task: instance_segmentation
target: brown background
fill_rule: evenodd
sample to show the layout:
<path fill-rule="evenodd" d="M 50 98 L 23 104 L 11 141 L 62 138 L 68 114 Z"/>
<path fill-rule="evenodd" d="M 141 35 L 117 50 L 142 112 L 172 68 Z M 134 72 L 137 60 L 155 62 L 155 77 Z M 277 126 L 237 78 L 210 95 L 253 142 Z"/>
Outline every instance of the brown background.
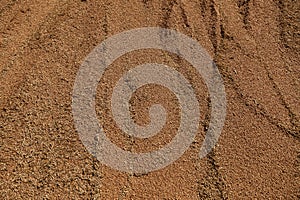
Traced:
<path fill-rule="evenodd" d="M 300 197 L 300 158 L 299 129 L 300 107 L 299 16 L 299 0 L 225 0 L 158 1 L 154 0 L 122 1 L 82 1 L 0 0 L 0 168 L 0 199 L 296 199 Z M 140 124 L 146 124 L 149 120 L 147 110 L 152 103 L 162 103 L 168 111 L 168 122 L 162 131 L 155 137 L 143 140 L 128 137 L 117 128 L 111 116 L 110 103 L 111 88 L 123 72 L 139 64 L 147 62 L 157 62 L 166 64 L 180 71 L 193 85 L 200 104 L 201 114 L 200 128 L 195 141 L 184 155 L 171 165 L 161 170 L 147 174 L 126 174 L 112 169 L 101 164 L 86 151 L 75 130 L 71 113 L 72 88 L 78 68 L 85 57 L 95 46 L 108 37 L 126 30 L 149 26 L 158 26 L 179 31 L 197 40 L 212 56 L 222 74 L 227 94 L 227 116 L 225 125 L 217 146 L 206 158 L 199 160 L 198 154 L 209 120 L 210 105 L 206 88 L 201 79 L 186 61 L 171 54 L 156 50 L 132 52 L 123 56 L 110 66 L 99 83 L 96 108 L 100 122 L 104 124 L 108 137 L 123 149 L 139 152 L 154 150 L 166 144 L 175 135 L 179 120 L 179 106 L 175 96 L 165 88 L 155 85 L 143 87 L 134 94 L 131 101 L 133 118 Z"/>

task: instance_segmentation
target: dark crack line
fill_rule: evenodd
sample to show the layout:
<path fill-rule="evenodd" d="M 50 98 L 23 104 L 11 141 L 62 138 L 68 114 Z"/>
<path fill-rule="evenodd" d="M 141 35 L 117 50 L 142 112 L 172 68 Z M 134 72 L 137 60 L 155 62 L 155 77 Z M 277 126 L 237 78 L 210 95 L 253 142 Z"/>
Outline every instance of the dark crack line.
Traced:
<path fill-rule="evenodd" d="M 252 98 L 244 94 L 235 81 L 231 75 L 226 75 L 223 70 L 222 76 L 225 78 L 232 84 L 234 89 L 241 99 L 243 99 L 243 103 L 247 106 L 251 106 L 254 113 L 259 114 L 266 118 L 269 122 L 270 123 L 274 125 L 282 131 L 298 140 L 300 140 L 299 133 L 299 128 L 295 123 L 295 115 L 291 110 L 287 103 L 285 101 L 278 87 L 274 81 L 266 67 L 264 66 L 267 73 L 272 83 L 276 93 L 278 94 L 283 105 L 288 111 L 291 118 L 291 122 L 293 126 L 292 130 L 286 127 L 285 127 L 281 121 L 281 120 L 275 118 L 267 114 L 266 109 L 261 105 L 256 103 L 255 99 Z M 230 36 L 226 33 L 225 29 L 222 23 L 220 23 L 220 27 L 221 37 L 220 45 L 222 46 L 224 39 L 230 40 L 234 40 L 234 38 Z M 215 54 L 214 58 L 214 62 L 218 65 L 219 70 L 222 69 L 217 61 L 218 56 L 219 58 L 218 46 L 213 44 L 217 44 L 216 39 L 213 39 L 212 42 L 214 49 Z M 209 1 L 212 3 L 208 6 L 212 7 L 212 5 L 214 5 L 213 1 Z M 207 3 L 203 0 L 205 3 L 202 2 L 202 5 L 207 5 Z M 228 69 L 225 70 L 228 72 Z"/>
<path fill-rule="evenodd" d="M 200 11 L 202 16 L 205 20 L 206 27 L 210 27 L 211 28 L 207 29 L 208 35 L 213 47 L 214 51 L 214 55 L 218 54 L 217 53 L 218 45 L 217 35 L 218 19 L 217 12 L 215 6 L 215 2 L 212 0 L 201 0 L 200 5 Z"/>
<path fill-rule="evenodd" d="M 171 16 L 172 11 L 175 3 L 177 2 L 175 1 L 163 1 L 163 8 L 162 6 L 163 16 L 161 26 L 161 27 L 166 28 L 170 27 L 169 26 L 169 20 Z"/>
<path fill-rule="evenodd" d="M 285 33 L 284 28 L 285 30 L 286 24 L 284 19 L 285 13 L 284 4 L 283 0 L 278 0 L 277 5 L 279 9 L 279 14 L 278 19 L 279 23 L 280 39 L 282 43 L 285 48 L 289 48 L 289 46 L 286 40 Z"/>
<path fill-rule="evenodd" d="M 292 127 L 289 128 L 285 127 L 284 126 L 281 120 L 274 118 L 269 115 L 269 120 L 274 119 L 272 120 L 276 125 L 277 126 L 284 127 L 286 133 L 288 129 L 288 132 L 294 137 L 299 138 L 299 134 L 300 128 L 297 126 L 296 121 L 296 116 L 292 111 L 290 107 L 286 101 L 285 100 L 283 95 L 271 74 L 267 67 L 268 66 L 263 65 L 262 61 L 263 68 L 264 68 L 270 81 L 273 86 L 273 89 L 278 96 L 281 103 L 288 112 L 289 118 L 290 123 Z M 267 114 L 266 109 L 262 108 L 260 109 L 263 109 L 263 114 L 264 112 L 266 116 Z M 258 53 L 258 48 L 256 45 L 256 50 Z M 259 55 L 259 59 L 261 62 L 261 57 Z M 276 123 L 273 121 L 277 121 Z M 250 0 L 248 0 L 249 3 Z M 281 0 L 278 1 L 281 2 Z M 254 102 L 254 99 L 253 100 Z"/>
<path fill-rule="evenodd" d="M 261 105 L 256 103 L 256 101 L 252 98 L 244 94 L 230 74 L 228 75 L 227 76 L 225 71 L 228 71 L 228 68 L 226 68 L 218 64 L 218 68 L 221 72 L 223 76 L 229 83 L 229 85 L 231 85 L 238 96 L 239 98 L 245 106 L 247 106 L 251 112 L 257 115 L 260 115 L 267 119 L 267 120 L 270 124 L 275 125 L 278 129 L 286 134 L 291 136 L 300 142 L 300 138 L 298 133 L 297 130 L 291 130 L 282 125 L 281 121 L 267 114 L 266 109 Z"/>
<path fill-rule="evenodd" d="M 277 95 L 278 95 L 281 102 L 281 103 L 288 112 L 289 113 L 290 121 L 290 122 L 293 127 L 291 128 L 297 130 L 298 128 L 298 132 L 300 130 L 296 123 L 295 124 L 296 119 L 297 121 L 296 116 L 292 111 L 290 107 L 286 101 L 285 101 L 284 97 L 275 81 L 271 75 L 269 71 L 265 65 L 264 67 L 267 73 L 268 77 L 271 82 L 273 86 L 273 88 Z"/>
<path fill-rule="evenodd" d="M 209 36 L 214 49 L 214 54 L 217 55 L 218 53 L 218 47 L 217 30 L 217 25 L 218 19 L 217 12 L 215 6 L 215 4 L 213 0 L 211 0 L 209 5 L 210 13 L 210 26 L 211 28 L 209 32 Z"/>
<path fill-rule="evenodd" d="M 208 161 L 212 168 L 214 174 L 216 174 L 217 181 L 216 179 L 215 185 L 218 190 L 220 194 L 219 194 L 221 199 L 223 200 L 228 199 L 224 192 L 226 186 L 221 174 L 220 175 L 219 169 L 219 165 L 218 165 L 216 160 L 215 159 L 216 155 L 215 154 L 215 150 L 213 149 L 209 154 L 207 157 L 208 159 Z"/>
<path fill-rule="evenodd" d="M 107 3 L 104 3 L 104 13 L 105 11 L 104 19 L 104 23 L 102 27 L 104 32 L 105 38 L 106 40 L 108 36 L 108 7 Z"/>
<path fill-rule="evenodd" d="M 267 120 L 270 124 L 275 125 L 278 129 L 286 134 L 291 136 L 297 140 L 300 141 L 299 132 L 299 126 L 297 129 L 297 126 L 294 121 L 290 121 L 294 127 L 293 128 L 293 129 L 288 128 L 283 125 L 282 121 L 268 114 L 266 110 L 262 105 L 257 103 L 255 99 L 243 93 L 242 89 L 240 89 L 240 88 L 232 76 L 229 72 L 229 68 L 221 65 L 216 61 L 215 61 L 223 77 L 223 79 L 226 79 L 233 88 L 236 93 L 245 106 L 249 107 L 252 112 L 257 115 L 260 115 L 267 119 Z M 279 93 L 280 99 L 283 103 L 283 105 L 288 111 L 290 116 L 292 116 L 292 120 L 296 117 L 295 116 L 292 112 L 290 108 L 285 101 L 277 85 L 273 80 L 272 82 L 273 78 L 270 75 L 270 74 L 266 67 L 265 66 L 266 73 L 267 71 L 268 76 L 272 83 L 276 93 Z"/>
<path fill-rule="evenodd" d="M 250 21 L 250 17 L 248 16 L 250 16 L 249 5 L 250 0 L 239 0 L 237 4 L 240 11 L 239 12 L 242 16 L 243 20 L 244 28 L 247 30 L 251 29 Z"/>
<path fill-rule="evenodd" d="M 299 39 L 297 42 L 297 38 L 299 38 L 299 30 L 298 33 L 299 27 L 299 15 L 289 12 L 287 5 L 291 5 L 290 6 L 294 5 L 299 11 L 299 2 L 297 1 L 289 0 L 283 1 L 285 0 L 277 0 L 275 1 L 278 7 L 279 11 L 278 19 L 280 35 L 280 39 L 283 46 L 287 49 L 291 49 L 297 51 L 299 51 Z M 295 27 L 295 28 L 292 27 L 296 26 Z"/>
<path fill-rule="evenodd" d="M 210 24 L 209 24 L 211 28 L 209 32 L 209 36 L 214 49 L 214 57 L 213 59 L 216 64 L 216 59 L 218 56 L 218 35 L 217 31 L 218 23 L 218 16 L 216 8 L 216 4 L 215 4 L 214 0 L 210 0 L 208 5 L 210 12 Z M 224 196 L 224 191 L 226 187 L 226 185 L 224 181 L 223 180 L 222 176 L 219 172 L 218 166 L 217 166 L 215 158 L 215 150 L 213 149 L 211 153 L 208 156 L 208 160 L 216 177 L 217 181 L 214 183 L 218 190 L 221 199 L 226 199 L 225 194 Z M 221 31 L 221 37 L 223 36 Z"/>
<path fill-rule="evenodd" d="M 188 18 L 186 12 L 184 8 L 184 6 L 182 2 L 183 1 L 180 1 L 179 6 L 181 12 L 181 16 L 182 16 L 185 27 L 188 27 L 189 29 L 190 25 L 188 21 Z"/>
<path fill-rule="evenodd" d="M 203 18 L 206 18 L 206 13 L 207 9 L 205 8 L 207 8 L 207 4 L 206 0 L 201 0 L 200 3 L 200 12 Z"/>
<path fill-rule="evenodd" d="M 218 25 L 218 16 L 215 2 L 212 0 L 207 1 L 205 0 L 201 0 L 200 4 L 201 14 L 204 19 L 206 19 L 208 14 L 209 20 L 209 22 L 208 22 L 206 27 L 210 27 L 210 29 L 208 29 L 208 34 L 213 47 L 214 53 L 214 61 L 216 64 L 216 57 L 218 57 L 218 30 L 217 32 Z M 218 167 L 216 163 L 214 150 L 206 157 L 208 157 L 208 161 L 212 168 L 211 169 L 216 179 L 217 180 L 213 183 L 219 192 L 219 197 L 222 199 L 228 199 L 225 195 L 225 191 L 226 185 L 219 171 Z M 221 37 L 225 39 L 225 33 L 223 29 L 221 31 Z M 203 126 L 206 133 L 208 126 L 208 124 Z M 202 198 L 199 193 L 199 198 L 201 199 Z M 209 104 L 209 108 L 211 108 L 210 106 Z M 200 184 L 202 183 L 197 183 Z"/>
<path fill-rule="evenodd" d="M 225 193 L 225 188 L 226 186 L 221 174 L 220 174 L 219 170 L 219 166 L 215 158 L 216 157 L 214 148 L 207 156 L 208 162 L 208 163 L 210 166 L 210 173 L 212 174 L 208 174 L 208 176 L 213 175 L 214 179 L 212 180 L 214 180 L 212 184 L 218 191 L 219 198 L 224 200 L 228 198 Z M 200 181 L 198 181 L 198 198 L 201 199 L 206 198 L 205 189 L 205 183 L 204 184 Z M 204 119 L 203 123 L 200 124 L 204 127 L 204 131 L 205 133 L 208 129 L 210 121 L 211 116 L 211 112 L 207 112 Z M 207 106 L 211 111 L 211 102 L 209 96 L 207 99 Z M 204 188 L 203 188 L 200 186 L 204 186 Z M 204 192 L 204 194 L 202 193 L 200 192 Z M 202 191 L 203 189 L 204 189 L 204 191 Z"/>

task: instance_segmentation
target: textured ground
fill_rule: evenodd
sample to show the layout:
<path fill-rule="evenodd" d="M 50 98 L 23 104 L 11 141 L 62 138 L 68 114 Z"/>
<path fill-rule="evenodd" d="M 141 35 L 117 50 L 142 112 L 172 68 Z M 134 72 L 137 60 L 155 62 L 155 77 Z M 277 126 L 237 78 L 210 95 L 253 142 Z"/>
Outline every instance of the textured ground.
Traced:
<path fill-rule="evenodd" d="M 154 0 L 122 1 L 84 1 L 0 0 L 0 199 L 300 199 L 300 100 L 300 58 L 299 54 L 300 44 L 299 30 L 300 2 L 295 0 L 196 0 L 158 1 Z M 156 149 L 170 141 L 174 135 L 178 126 L 178 103 L 174 95 L 164 88 L 153 85 L 139 89 L 132 98 L 133 116 L 139 124 L 147 123 L 148 117 L 145 108 L 148 104 L 160 102 L 167 108 L 169 116 L 167 124 L 158 135 L 145 141 L 130 138 L 119 131 L 111 118 L 110 102 L 111 88 L 124 72 L 138 64 L 149 62 L 161 62 L 173 67 L 185 75 L 195 88 L 202 112 L 199 131 L 195 142 L 181 158 L 171 165 L 161 170 L 142 175 L 125 174 L 102 165 L 85 150 L 75 130 L 71 112 L 72 89 L 78 68 L 85 57 L 95 46 L 108 37 L 123 31 L 146 26 L 158 26 L 177 30 L 197 40 L 213 57 L 223 77 L 227 95 L 227 116 L 225 125 L 217 146 L 205 159 L 198 159 L 198 152 L 208 125 L 209 113 L 209 104 L 207 90 L 201 79 L 186 61 L 168 53 L 155 50 L 140 51 L 127 54 L 116 61 L 106 72 L 104 78 L 99 83 L 96 109 L 109 137 L 122 148 L 133 151 L 140 152 Z"/>

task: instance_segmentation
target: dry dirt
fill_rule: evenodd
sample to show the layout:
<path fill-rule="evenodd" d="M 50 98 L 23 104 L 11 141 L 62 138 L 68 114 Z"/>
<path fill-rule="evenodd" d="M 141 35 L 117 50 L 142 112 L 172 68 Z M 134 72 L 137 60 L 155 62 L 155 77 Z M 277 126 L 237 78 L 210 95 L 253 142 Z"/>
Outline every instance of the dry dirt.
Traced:
<path fill-rule="evenodd" d="M 300 58 L 299 54 L 300 44 L 299 30 L 300 0 L 186 0 L 166 1 L 147 0 L 111 1 L 77 0 L 73 1 L 43 0 L 0 0 L 0 168 L 0 199 L 189 199 L 300 199 L 300 100 Z M 111 65 L 99 83 L 96 110 L 109 138 L 123 149 L 139 152 L 144 152 L 160 148 L 174 137 L 179 121 L 178 103 L 174 95 L 164 88 L 156 85 L 151 85 L 139 89 L 132 98 L 132 116 L 140 125 L 148 122 L 147 108 L 153 103 L 162 103 L 168 111 L 168 122 L 162 131 L 157 135 L 144 141 L 124 135 L 116 126 L 111 115 L 110 100 L 112 87 L 125 71 L 139 64 L 147 62 L 160 62 L 175 68 L 183 74 L 193 85 L 200 103 L 201 115 L 200 127 L 195 141 L 181 158 L 164 169 L 146 174 L 129 174 L 117 171 L 103 165 L 89 154 L 81 142 L 75 129 L 71 111 L 72 90 L 77 71 L 85 57 L 95 46 L 105 39 L 117 33 L 135 28 L 152 26 L 174 29 L 196 39 L 210 53 L 223 77 L 227 96 L 227 115 L 225 125 L 217 146 L 205 159 L 199 159 L 198 154 L 208 123 L 210 106 L 206 86 L 190 65 L 186 61 L 171 54 L 156 50 L 132 52 L 123 56 Z"/>

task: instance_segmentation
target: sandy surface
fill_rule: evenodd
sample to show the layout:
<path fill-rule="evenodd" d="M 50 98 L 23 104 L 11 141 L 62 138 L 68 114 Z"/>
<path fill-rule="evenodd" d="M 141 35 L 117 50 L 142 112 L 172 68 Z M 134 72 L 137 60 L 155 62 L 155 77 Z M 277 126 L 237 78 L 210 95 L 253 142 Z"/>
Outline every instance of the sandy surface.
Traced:
<path fill-rule="evenodd" d="M 299 18 L 300 2 L 292 0 L 226 0 L 158 1 L 154 0 L 124 1 L 59 1 L 55 0 L 41 1 L 0 0 L 0 7 L 0 199 L 296 199 L 300 198 L 300 93 Z M 124 72 L 139 64 L 150 62 L 159 62 L 170 66 L 181 72 L 193 85 L 200 105 L 201 115 L 200 126 L 195 141 L 182 157 L 166 168 L 146 174 L 129 174 L 117 171 L 103 165 L 89 154 L 81 142 L 75 129 L 71 111 L 72 90 L 77 71 L 85 57 L 95 46 L 108 37 L 126 30 L 148 26 L 157 26 L 177 30 L 197 40 L 211 55 L 223 77 L 227 96 L 227 115 L 225 125 L 217 146 L 205 159 L 198 159 L 198 153 L 208 125 L 210 107 L 207 89 L 201 78 L 185 60 L 166 52 L 155 50 L 139 51 L 126 54 L 111 65 L 98 84 L 96 110 L 109 138 L 121 148 L 135 152 L 145 152 L 160 148 L 173 138 L 179 125 L 179 106 L 176 97 L 165 88 L 155 85 L 140 88 L 132 97 L 132 116 L 138 124 L 147 124 L 149 120 L 147 108 L 154 103 L 161 103 L 167 109 L 168 117 L 167 124 L 155 137 L 144 140 L 128 137 L 118 128 L 113 120 L 110 107 L 112 87 Z"/>

